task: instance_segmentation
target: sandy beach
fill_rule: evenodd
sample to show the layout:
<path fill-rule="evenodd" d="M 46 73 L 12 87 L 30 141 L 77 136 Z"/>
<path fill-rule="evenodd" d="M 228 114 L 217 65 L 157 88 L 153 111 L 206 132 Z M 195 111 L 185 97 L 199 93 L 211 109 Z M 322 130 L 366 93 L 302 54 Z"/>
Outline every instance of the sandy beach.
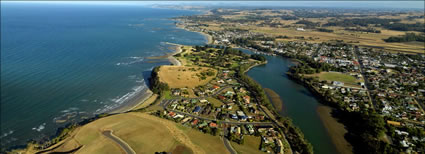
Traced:
<path fill-rule="evenodd" d="M 338 152 L 338 153 L 345 154 L 352 154 L 352 147 L 350 143 L 348 143 L 344 136 L 347 132 L 344 125 L 340 123 L 331 115 L 332 109 L 331 107 L 325 106 L 318 106 L 317 108 L 317 112 L 324 125 L 330 136 L 332 141 L 336 148 Z"/>
<path fill-rule="evenodd" d="M 199 33 L 207 38 L 207 44 L 213 44 L 213 40 L 212 36 L 208 34 L 203 32 L 199 32 Z"/>
<path fill-rule="evenodd" d="M 109 112 L 109 113 L 113 114 L 127 112 L 132 110 L 136 107 L 141 105 L 153 95 L 153 93 L 149 88 L 145 89 L 136 96 L 132 98 L 127 102 L 123 105 Z M 175 52 L 163 56 L 153 57 L 148 57 L 148 59 L 159 59 L 166 58 L 175 66 L 181 66 L 181 62 L 174 57 L 174 55 L 175 55 L 182 52 L 181 47 L 183 46 L 181 45 L 167 42 L 165 43 L 171 45 L 175 46 Z"/>
<path fill-rule="evenodd" d="M 207 44 L 213 44 L 213 37 L 210 35 L 204 32 L 192 31 L 185 28 L 184 26 L 177 24 L 176 27 L 187 31 L 195 32 L 199 33 L 207 38 Z"/>
<path fill-rule="evenodd" d="M 136 97 L 131 98 L 121 106 L 109 112 L 110 114 L 114 114 L 127 112 L 131 110 L 135 107 L 140 105 L 144 103 L 147 99 L 151 97 L 153 93 L 149 88 L 147 88 L 145 89 L 135 96 Z"/>

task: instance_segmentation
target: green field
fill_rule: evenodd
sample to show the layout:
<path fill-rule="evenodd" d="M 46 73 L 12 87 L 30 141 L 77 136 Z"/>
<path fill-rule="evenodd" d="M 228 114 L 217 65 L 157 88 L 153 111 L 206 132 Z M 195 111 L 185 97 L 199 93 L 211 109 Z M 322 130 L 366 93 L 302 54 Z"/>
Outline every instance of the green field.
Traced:
<path fill-rule="evenodd" d="M 319 77 L 319 80 L 336 81 L 342 82 L 346 84 L 355 85 L 359 85 L 356 83 L 361 82 L 363 81 L 359 79 L 356 79 L 356 77 L 350 75 L 337 72 L 321 72 L 321 73 L 313 75 Z"/>

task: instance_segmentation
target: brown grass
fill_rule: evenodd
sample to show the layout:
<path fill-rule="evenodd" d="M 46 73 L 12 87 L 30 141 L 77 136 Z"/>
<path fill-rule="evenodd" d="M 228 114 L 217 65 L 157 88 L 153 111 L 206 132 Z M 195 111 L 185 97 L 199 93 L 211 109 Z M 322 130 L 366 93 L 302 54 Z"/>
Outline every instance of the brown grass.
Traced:
<path fill-rule="evenodd" d="M 261 141 L 261 137 L 251 136 L 246 135 L 245 137 L 244 135 L 244 144 L 242 145 L 238 144 L 234 142 L 231 142 L 232 147 L 239 153 L 243 154 L 247 153 L 248 154 L 261 154 L 265 152 L 261 152 L 259 149 Z"/>
<path fill-rule="evenodd" d="M 213 136 L 205 134 L 191 128 L 186 128 L 186 127 L 168 120 L 163 119 L 143 113 L 132 112 L 110 116 L 96 120 L 90 123 L 78 128 L 73 132 L 71 137 L 67 138 L 64 143 L 54 150 L 48 152 L 59 152 L 72 150 L 81 145 L 84 146 L 75 153 L 123 153 L 119 146 L 101 134 L 102 130 L 113 130 L 115 135 L 120 138 L 130 146 L 137 153 L 150 153 L 166 151 L 168 152 L 183 153 L 206 153 L 209 151 L 215 151 L 221 153 L 227 153 L 227 152 L 222 142 L 218 136 Z"/>
<path fill-rule="evenodd" d="M 211 68 L 205 67 L 196 67 L 176 66 L 162 66 L 159 71 L 159 73 L 160 81 L 166 83 L 171 87 L 169 88 L 185 88 L 183 87 L 191 88 L 208 83 L 210 80 L 214 78 L 217 73 L 217 71 Z M 210 76 L 203 80 L 199 77 L 201 72 L 205 72 L 209 69 L 214 70 L 215 74 L 214 76 Z M 189 70 L 193 68 L 195 71 Z M 197 69 L 200 68 L 199 70 Z"/>

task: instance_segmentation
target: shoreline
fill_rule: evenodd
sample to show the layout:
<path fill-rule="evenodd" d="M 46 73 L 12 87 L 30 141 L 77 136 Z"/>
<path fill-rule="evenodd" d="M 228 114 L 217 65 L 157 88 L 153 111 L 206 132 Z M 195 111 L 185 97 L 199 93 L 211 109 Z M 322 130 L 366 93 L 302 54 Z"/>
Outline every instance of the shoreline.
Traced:
<path fill-rule="evenodd" d="M 168 59 L 172 64 L 173 65 L 177 66 L 181 66 L 181 62 L 174 57 L 176 55 L 182 52 L 182 49 L 180 49 L 184 46 L 183 45 L 171 43 L 167 42 L 167 44 L 174 45 L 176 47 L 175 52 L 174 52 L 167 57 Z"/>
<path fill-rule="evenodd" d="M 186 31 L 198 33 L 204 36 L 207 40 L 206 44 L 213 44 L 213 37 L 210 35 L 204 32 L 196 31 L 192 31 L 188 29 L 187 30 L 184 26 L 177 24 L 175 24 L 176 27 L 180 29 L 186 30 Z M 175 20 L 180 22 L 182 21 L 179 20 Z"/>
<path fill-rule="evenodd" d="M 111 111 L 107 112 L 109 114 L 116 114 L 128 112 L 132 110 L 138 106 L 141 105 L 146 102 L 149 98 L 153 96 L 153 92 L 150 90 L 148 86 L 146 86 L 148 87 L 132 98 L 130 98 L 127 102 L 122 105 Z M 171 65 L 180 66 L 181 66 L 181 62 L 177 60 L 174 56 L 175 55 L 180 53 L 182 52 L 181 48 L 182 46 L 183 45 L 166 42 L 166 44 L 172 45 L 176 47 L 175 51 L 171 53 L 166 55 L 168 60 L 173 64 Z"/>
<path fill-rule="evenodd" d="M 332 116 L 332 112 L 333 108 L 328 106 L 322 105 L 321 105 L 317 107 L 316 111 L 324 126 L 328 133 L 331 140 L 335 146 L 338 153 L 345 154 L 352 154 L 353 148 L 351 144 L 345 139 L 344 135 L 348 132 L 343 124 L 337 121 L 337 119 Z"/>
<path fill-rule="evenodd" d="M 210 35 L 204 32 L 197 32 L 199 33 L 205 37 L 207 38 L 207 44 L 213 44 L 213 37 Z"/>

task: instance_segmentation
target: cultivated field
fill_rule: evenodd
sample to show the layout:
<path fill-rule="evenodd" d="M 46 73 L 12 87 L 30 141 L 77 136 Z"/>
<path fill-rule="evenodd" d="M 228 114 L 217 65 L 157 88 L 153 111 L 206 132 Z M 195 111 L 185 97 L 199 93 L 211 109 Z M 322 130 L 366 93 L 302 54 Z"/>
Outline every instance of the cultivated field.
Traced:
<path fill-rule="evenodd" d="M 279 18 L 283 14 L 290 16 L 295 16 L 291 10 L 279 10 L 280 13 L 272 12 L 269 10 L 241 10 L 243 11 L 234 12 L 230 14 L 220 16 L 224 19 L 240 20 L 249 19 L 253 16 L 266 17 L 267 20 L 260 18 L 255 21 L 246 22 L 242 25 L 237 22 L 228 21 L 224 22 L 210 21 L 203 22 L 203 24 L 207 24 L 209 26 L 199 26 L 202 28 L 214 31 L 221 31 L 227 29 L 242 29 L 265 34 L 271 36 L 286 36 L 290 38 L 276 39 L 279 41 L 302 41 L 318 43 L 336 40 L 342 40 L 347 43 L 360 46 L 376 48 L 396 52 L 419 53 L 425 53 L 425 43 L 421 42 L 409 43 L 388 43 L 382 40 L 394 36 L 404 35 L 406 33 L 415 33 L 419 34 L 421 32 L 409 31 L 400 31 L 385 29 L 378 26 L 372 28 L 374 28 L 381 31 L 381 33 L 374 33 L 355 31 L 349 31 L 344 29 L 348 27 L 334 26 L 324 27 L 322 28 L 333 30 L 333 32 L 322 32 L 313 28 L 309 28 L 302 24 L 296 24 L 298 21 L 305 20 L 323 25 L 335 19 L 335 17 L 311 18 L 301 18 L 293 20 L 286 20 Z M 424 23 L 424 19 L 408 19 L 408 15 L 417 16 L 424 15 L 416 12 L 409 14 L 385 15 L 385 16 L 374 14 L 369 14 L 367 18 L 397 19 L 401 19 L 401 23 L 407 23 L 411 24 L 418 23 Z M 269 26 L 264 22 L 271 22 L 280 24 L 280 26 Z M 296 30 L 300 27 L 304 27 L 305 31 Z M 348 16 L 343 19 L 354 19 Z M 356 15 L 354 14 L 344 14 L 347 15 Z"/>
<path fill-rule="evenodd" d="M 183 87 L 191 88 L 208 83 L 211 79 L 215 78 L 217 71 L 211 68 L 205 67 L 196 67 L 174 66 L 162 66 L 159 71 L 159 73 L 160 81 L 166 83 L 171 87 L 169 88 L 185 88 Z M 206 72 L 211 71 L 215 74 L 211 76 L 206 75 L 202 75 L 202 73 L 208 73 Z M 201 78 L 205 77 L 205 79 Z"/>

